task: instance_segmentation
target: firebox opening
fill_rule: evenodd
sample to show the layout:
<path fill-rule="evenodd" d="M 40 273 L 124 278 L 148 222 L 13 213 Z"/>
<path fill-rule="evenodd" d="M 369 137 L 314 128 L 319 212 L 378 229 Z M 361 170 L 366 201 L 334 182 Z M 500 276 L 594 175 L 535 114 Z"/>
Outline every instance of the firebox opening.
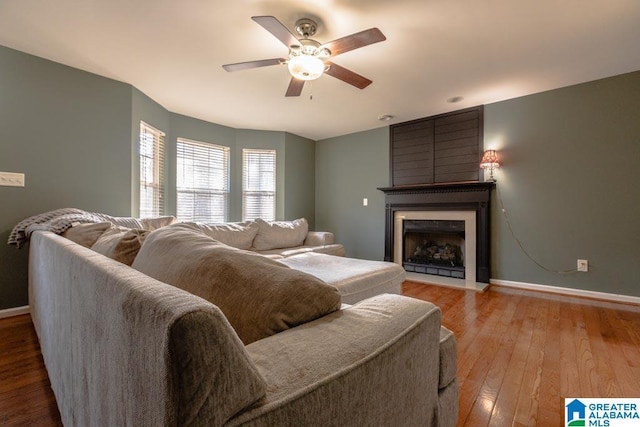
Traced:
<path fill-rule="evenodd" d="M 465 279 L 465 221 L 453 220 L 403 220 L 403 264 L 405 271 Z"/>

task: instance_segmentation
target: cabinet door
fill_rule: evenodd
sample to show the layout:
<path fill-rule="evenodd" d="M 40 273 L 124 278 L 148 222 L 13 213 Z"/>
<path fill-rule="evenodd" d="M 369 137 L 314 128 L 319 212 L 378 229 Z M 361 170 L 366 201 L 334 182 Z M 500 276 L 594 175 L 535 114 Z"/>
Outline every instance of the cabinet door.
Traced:
<path fill-rule="evenodd" d="M 482 116 L 480 108 L 474 110 L 455 113 L 440 117 L 435 120 L 434 135 L 434 183 L 473 181 L 481 180 L 481 170 L 479 166 L 482 154 L 482 125 L 481 120 Z"/>
<path fill-rule="evenodd" d="M 434 120 L 421 120 L 392 126 L 391 131 L 391 153 L 392 185 L 396 186 L 433 183 L 434 171 Z"/>
<path fill-rule="evenodd" d="M 481 172 L 479 165 L 483 149 L 483 106 L 467 109 L 393 125 L 390 129 L 390 167 L 392 186 L 398 186 L 456 182 L 477 181 L 481 180 Z"/>

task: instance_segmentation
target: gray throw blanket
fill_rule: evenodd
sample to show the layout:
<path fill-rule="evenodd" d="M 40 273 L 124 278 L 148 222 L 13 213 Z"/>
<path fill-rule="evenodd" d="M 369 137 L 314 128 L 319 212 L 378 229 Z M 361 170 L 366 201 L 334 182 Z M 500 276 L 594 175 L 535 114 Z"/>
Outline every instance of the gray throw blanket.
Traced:
<path fill-rule="evenodd" d="M 80 209 L 72 208 L 62 208 L 26 218 L 13 228 L 8 240 L 7 244 L 16 246 L 19 248 L 23 247 L 29 240 L 31 233 L 38 230 L 50 231 L 57 234 L 61 234 L 74 225 L 82 223 L 91 223 L 110 222 L 123 227 L 139 229 L 143 228 L 141 223 L 138 219 L 129 217 L 113 217 L 105 214 L 88 212 Z"/>

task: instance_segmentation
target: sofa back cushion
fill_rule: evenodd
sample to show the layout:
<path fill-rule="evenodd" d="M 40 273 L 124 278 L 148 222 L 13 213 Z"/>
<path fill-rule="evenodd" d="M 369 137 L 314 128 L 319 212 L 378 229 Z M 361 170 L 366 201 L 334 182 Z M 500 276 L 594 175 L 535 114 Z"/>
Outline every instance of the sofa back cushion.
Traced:
<path fill-rule="evenodd" d="M 91 249 L 108 257 L 130 266 L 133 262 L 137 254 L 140 249 L 145 238 L 150 232 L 145 230 L 120 228 L 115 227 L 108 230 L 103 233 L 91 247 Z"/>
<path fill-rule="evenodd" d="M 110 222 L 103 222 L 99 223 L 84 223 L 73 226 L 62 233 L 62 236 L 72 241 L 85 247 L 90 248 L 104 232 L 114 227 L 116 227 Z"/>
<path fill-rule="evenodd" d="M 177 218 L 173 216 L 165 216 L 161 217 L 157 217 L 145 218 L 140 218 L 141 228 L 145 230 L 152 231 L 159 228 L 173 224 L 177 222 Z"/>
<path fill-rule="evenodd" d="M 261 255 L 228 246 L 215 240 L 187 224 L 177 224 L 151 232 L 147 237 L 134 262 L 132 267 L 150 276 L 204 298 L 220 308 L 242 341 L 247 344 L 315 319 L 339 309 L 341 305 L 341 298 L 338 289 L 313 276 L 291 268 Z"/>
<path fill-rule="evenodd" d="M 179 223 L 178 226 L 182 227 L 186 226 L 194 230 L 204 234 L 220 242 L 238 249 L 251 249 L 253 241 L 258 231 L 258 225 L 252 221 L 246 222 L 211 224 L 189 222 Z"/>
<path fill-rule="evenodd" d="M 94 212 L 90 214 L 94 217 L 106 221 L 110 222 L 115 225 L 121 227 L 125 227 L 131 229 L 142 229 L 150 231 L 155 229 L 175 223 L 178 220 L 173 216 L 169 216 L 145 218 L 123 217 L 116 217 L 101 213 Z"/>
<path fill-rule="evenodd" d="M 171 216 L 139 219 L 123 217 L 110 217 L 103 214 L 98 214 L 102 217 L 112 218 L 115 222 L 107 221 L 96 223 L 83 223 L 72 226 L 62 233 L 62 236 L 79 244 L 88 248 L 91 248 L 102 234 L 108 230 L 118 227 L 123 228 L 143 229 L 149 231 L 175 223 L 177 221 L 175 217 Z M 124 226 L 125 223 L 131 227 Z M 120 225 L 116 224 L 120 221 Z"/>
<path fill-rule="evenodd" d="M 304 218 L 291 221 L 265 221 L 261 219 L 256 219 L 255 223 L 257 224 L 258 228 L 253 244 L 254 249 L 259 251 L 266 250 L 284 248 L 290 248 L 300 246 L 303 244 L 308 232 L 308 221 Z"/>

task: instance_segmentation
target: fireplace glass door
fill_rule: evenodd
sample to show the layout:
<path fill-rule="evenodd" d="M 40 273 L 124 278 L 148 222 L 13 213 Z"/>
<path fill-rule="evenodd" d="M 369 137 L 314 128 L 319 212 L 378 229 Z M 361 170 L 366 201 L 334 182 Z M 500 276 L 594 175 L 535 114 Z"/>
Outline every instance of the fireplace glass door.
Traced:
<path fill-rule="evenodd" d="M 464 279 L 465 275 L 465 221 L 461 220 L 403 220 L 403 266 L 405 271 Z"/>

